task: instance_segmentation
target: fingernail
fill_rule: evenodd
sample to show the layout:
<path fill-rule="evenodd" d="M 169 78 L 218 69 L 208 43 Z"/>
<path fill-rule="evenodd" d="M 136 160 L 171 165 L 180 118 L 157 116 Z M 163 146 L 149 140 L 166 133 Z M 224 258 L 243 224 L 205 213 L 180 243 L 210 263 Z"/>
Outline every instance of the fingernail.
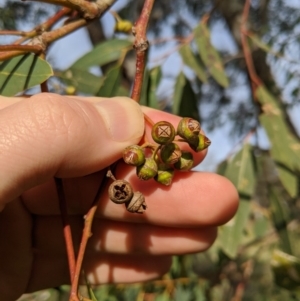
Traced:
<path fill-rule="evenodd" d="M 144 119 L 143 114 L 140 107 L 137 103 L 130 99 L 125 97 L 116 97 L 114 98 L 105 99 L 96 104 L 96 107 L 102 118 L 105 124 L 107 130 L 112 140 L 116 141 L 121 142 L 134 139 L 141 138 L 144 132 Z"/>

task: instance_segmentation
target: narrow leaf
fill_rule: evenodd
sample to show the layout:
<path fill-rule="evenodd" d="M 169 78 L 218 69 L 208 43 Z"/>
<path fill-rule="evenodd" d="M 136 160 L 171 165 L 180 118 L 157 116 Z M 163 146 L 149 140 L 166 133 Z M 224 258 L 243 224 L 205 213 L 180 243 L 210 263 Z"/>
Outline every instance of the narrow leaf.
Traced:
<path fill-rule="evenodd" d="M 252 156 L 251 151 L 251 147 L 249 144 L 245 144 L 244 146 L 227 165 L 225 175 L 227 177 L 231 180 L 239 192 L 240 198 L 239 208 L 236 214 L 228 223 L 221 227 L 220 234 L 220 242 L 223 252 L 232 258 L 236 257 L 243 235 L 250 211 L 250 200 L 254 192 L 255 186 L 255 177 Z"/>
<path fill-rule="evenodd" d="M 223 67 L 221 59 L 217 51 L 212 45 L 210 41 L 210 32 L 205 23 L 201 23 L 194 29 L 195 39 L 199 53 L 203 62 L 208 69 L 209 72 L 212 76 L 220 85 L 224 87 L 228 87 L 229 83 L 228 79 Z"/>
<path fill-rule="evenodd" d="M 158 109 L 159 107 L 157 96 L 157 89 L 162 75 L 160 66 L 159 66 L 150 70 L 148 86 L 148 106 Z"/>
<path fill-rule="evenodd" d="M 102 77 L 96 76 L 85 70 L 81 70 L 74 68 L 72 68 L 62 72 L 55 72 L 55 75 L 63 80 L 64 83 L 68 85 L 73 86 L 76 90 L 80 92 L 89 94 L 94 95 L 98 92 L 104 81 L 104 77 Z"/>
<path fill-rule="evenodd" d="M 0 95 L 8 96 L 12 96 L 16 94 L 34 86 L 40 84 L 48 79 L 53 73 L 51 66 L 44 60 L 35 55 L 31 54 L 27 54 L 22 56 L 18 56 L 0 63 Z"/>
<path fill-rule="evenodd" d="M 180 106 L 183 94 L 183 90 L 186 80 L 184 74 L 182 72 L 178 75 L 175 85 L 174 93 L 173 98 L 172 114 L 178 115 L 180 110 Z"/>
<path fill-rule="evenodd" d="M 148 69 L 146 69 L 144 73 L 143 82 L 143 84 L 141 94 L 140 104 L 144 106 L 148 106 L 148 92 L 149 80 L 149 75 L 150 73 Z"/>
<path fill-rule="evenodd" d="M 279 176 L 282 183 L 289 194 L 294 198 L 297 194 L 297 180 L 296 171 L 300 171 L 300 143 L 292 135 L 285 122 L 282 110 L 281 109 L 272 95 L 262 86 L 257 89 L 256 95 L 262 106 L 263 113 L 260 117 L 260 122 L 266 131 L 271 144 L 271 155 L 277 166 Z"/>
<path fill-rule="evenodd" d="M 270 187 L 270 193 L 269 198 L 271 203 L 271 207 L 272 219 L 280 239 L 280 245 L 283 251 L 290 254 L 293 254 L 291 240 L 291 238 L 289 234 L 289 230 L 287 229 L 287 225 L 290 220 L 290 213 L 284 197 L 282 193 L 279 188 L 274 185 Z"/>
<path fill-rule="evenodd" d="M 123 53 L 131 48 L 132 42 L 128 40 L 124 39 L 111 39 L 113 40 L 108 40 L 97 45 L 89 52 L 83 56 L 74 63 L 71 68 L 82 69 L 80 70 L 85 70 L 92 66 L 101 66 L 106 64 L 117 60 L 121 57 Z"/>
<path fill-rule="evenodd" d="M 120 65 L 116 65 L 109 69 L 106 75 L 105 74 L 105 78 L 104 82 L 99 91 L 97 94 L 97 96 L 108 97 L 116 96 L 117 95 L 120 84 L 121 78 L 121 74 Z"/>
<path fill-rule="evenodd" d="M 254 172 L 253 161 L 251 151 L 252 150 L 251 145 L 245 144 L 241 150 L 237 153 L 231 162 L 229 162 L 225 173 L 225 176 L 231 180 L 237 189 L 239 193 L 251 197 L 254 191 L 255 185 L 255 176 Z"/>
<path fill-rule="evenodd" d="M 200 63 L 196 58 L 190 47 L 190 45 L 186 44 L 180 48 L 179 52 L 182 58 L 184 63 L 193 70 L 199 79 L 201 81 L 205 83 L 207 82 L 207 78 L 205 72 L 200 64 Z"/>

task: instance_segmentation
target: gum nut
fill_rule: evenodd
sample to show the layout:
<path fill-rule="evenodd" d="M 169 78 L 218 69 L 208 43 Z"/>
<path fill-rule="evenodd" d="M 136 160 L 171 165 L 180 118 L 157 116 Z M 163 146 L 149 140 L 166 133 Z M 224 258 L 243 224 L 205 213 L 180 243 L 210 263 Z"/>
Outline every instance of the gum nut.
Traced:
<path fill-rule="evenodd" d="M 206 135 L 199 134 L 198 137 L 198 139 L 192 142 L 189 142 L 189 146 L 196 152 L 199 152 L 209 147 L 211 143 L 211 142 L 208 137 L 204 136 Z"/>
<path fill-rule="evenodd" d="M 172 142 L 174 139 L 176 134 L 174 126 L 170 123 L 166 121 L 161 121 L 153 125 L 152 130 L 152 136 L 153 140 L 159 144 L 166 144 Z"/>
<path fill-rule="evenodd" d="M 158 167 L 158 172 L 154 179 L 159 183 L 164 185 L 167 186 L 171 185 L 174 175 L 174 169 L 170 166 L 166 164 L 161 163 Z"/>
<path fill-rule="evenodd" d="M 150 158 L 146 158 L 145 162 L 144 164 L 137 167 L 137 175 L 139 179 L 144 180 L 148 180 L 152 178 L 154 178 L 157 173 L 157 165 L 154 159 Z"/>
<path fill-rule="evenodd" d="M 182 118 L 179 123 L 177 129 L 177 134 L 184 139 L 188 141 L 194 137 L 199 135 L 201 127 L 199 122 L 197 120 L 187 117 L 183 118 Z"/>
<path fill-rule="evenodd" d="M 145 161 L 145 156 L 144 149 L 138 145 L 132 145 L 130 146 L 125 148 L 125 149 L 123 152 L 123 158 L 124 162 L 128 164 L 133 166 L 137 166 L 142 165 Z"/>
<path fill-rule="evenodd" d="M 164 145 L 161 150 L 160 155 L 163 162 L 167 164 L 173 164 L 177 162 L 181 156 L 181 150 L 179 146 L 175 143 L 171 143 Z"/>
<path fill-rule="evenodd" d="M 193 166 L 194 165 L 193 154 L 187 151 L 182 151 L 182 155 L 178 162 L 175 163 L 174 166 L 177 169 L 181 171 L 189 171 Z"/>

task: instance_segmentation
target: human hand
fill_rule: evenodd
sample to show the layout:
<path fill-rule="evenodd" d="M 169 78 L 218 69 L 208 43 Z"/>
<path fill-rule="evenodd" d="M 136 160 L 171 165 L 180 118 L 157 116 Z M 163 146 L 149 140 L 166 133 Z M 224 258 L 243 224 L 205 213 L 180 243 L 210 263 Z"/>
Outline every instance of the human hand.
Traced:
<path fill-rule="evenodd" d="M 69 283 L 69 274 L 57 194 L 54 182 L 54 176 L 63 178 L 75 247 L 78 249 L 82 233 L 83 217 L 90 207 L 104 174 L 101 170 L 119 159 L 125 147 L 139 142 L 144 132 L 144 119 L 139 105 L 129 99 L 119 97 L 111 99 L 70 97 L 44 93 L 36 95 L 28 99 L 12 98 L 0 98 L 0 209 L 0 295 L 3 300 L 14 301 L 23 293 Z M 115 173 L 116 178 L 128 180 L 136 191 L 141 191 L 145 196 L 148 207 L 143 215 L 128 213 L 125 207 L 112 203 L 107 197 L 107 188 L 103 191 L 85 256 L 84 269 L 91 283 L 122 282 L 132 282 L 149 280 L 160 276 L 169 269 L 171 262 L 171 255 L 204 251 L 211 246 L 217 235 L 217 226 L 229 220 L 237 210 L 238 198 L 236 190 L 228 180 L 216 174 L 200 172 L 176 173 L 171 187 L 165 187 L 153 181 L 142 182 L 136 178 L 134 168 L 120 162 Z M 159 111 L 142 108 L 154 122 L 165 120 L 177 125 L 181 118 Z M 194 154 L 195 164 L 200 163 L 206 155 L 206 151 Z M 150 129 L 146 128 L 146 135 L 150 133 Z"/>

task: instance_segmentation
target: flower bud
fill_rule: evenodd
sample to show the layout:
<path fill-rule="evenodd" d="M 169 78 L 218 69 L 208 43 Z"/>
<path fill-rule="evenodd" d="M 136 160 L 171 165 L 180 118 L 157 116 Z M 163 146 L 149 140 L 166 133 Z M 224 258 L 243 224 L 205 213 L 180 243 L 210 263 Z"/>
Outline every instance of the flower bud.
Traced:
<path fill-rule="evenodd" d="M 206 135 L 199 134 L 196 140 L 192 141 L 189 142 L 189 146 L 196 152 L 199 152 L 207 148 L 211 143 L 211 142 L 208 137 L 204 136 Z"/>
<path fill-rule="evenodd" d="M 176 134 L 174 126 L 170 123 L 166 121 L 161 121 L 157 123 L 152 127 L 152 136 L 153 140 L 159 144 L 166 144 L 172 142 L 174 139 Z"/>
<path fill-rule="evenodd" d="M 108 191 L 109 197 L 114 203 L 121 204 L 130 201 L 133 196 L 133 191 L 131 186 L 130 183 L 124 180 L 115 180 L 109 187 Z"/>
<path fill-rule="evenodd" d="M 194 162 L 193 158 L 193 154 L 187 151 L 182 151 L 182 154 L 178 162 L 175 163 L 174 166 L 177 169 L 181 171 L 189 171 L 193 166 Z"/>
<path fill-rule="evenodd" d="M 183 118 L 182 118 L 178 125 L 177 130 L 177 134 L 184 139 L 189 142 L 189 141 L 193 140 L 199 135 L 201 127 L 199 122 L 197 120 L 187 117 Z"/>
<path fill-rule="evenodd" d="M 161 162 L 158 166 L 158 172 L 154 179 L 159 183 L 164 184 L 162 185 L 168 186 L 171 184 L 174 174 L 174 169 L 169 165 L 162 163 Z"/>
<path fill-rule="evenodd" d="M 123 159 L 125 162 L 126 163 L 130 165 L 137 166 L 142 165 L 145 161 L 145 156 L 144 149 L 138 145 L 132 145 L 128 147 L 123 151 Z"/>
<path fill-rule="evenodd" d="M 176 163 L 179 159 L 181 155 L 181 150 L 179 146 L 175 143 L 170 143 L 165 145 L 164 145 L 161 150 L 160 155 L 163 162 L 167 164 L 172 164 Z"/>
<path fill-rule="evenodd" d="M 143 213 L 146 209 L 147 207 L 144 196 L 143 195 L 141 192 L 137 191 L 138 192 L 134 192 L 134 194 L 132 198 L 129 202 L 126 203 L 126 210 L 132 213 Z"/>
<path fill-rule="evenodd" d="M 139 179 L 144 180 L 148 180 L 154 177 L 157 173 L 157 165 L 154 159 L 150 158 L 146 158 L 145 163 L 139 166 L 138 165 L 136 172 Z"/>

